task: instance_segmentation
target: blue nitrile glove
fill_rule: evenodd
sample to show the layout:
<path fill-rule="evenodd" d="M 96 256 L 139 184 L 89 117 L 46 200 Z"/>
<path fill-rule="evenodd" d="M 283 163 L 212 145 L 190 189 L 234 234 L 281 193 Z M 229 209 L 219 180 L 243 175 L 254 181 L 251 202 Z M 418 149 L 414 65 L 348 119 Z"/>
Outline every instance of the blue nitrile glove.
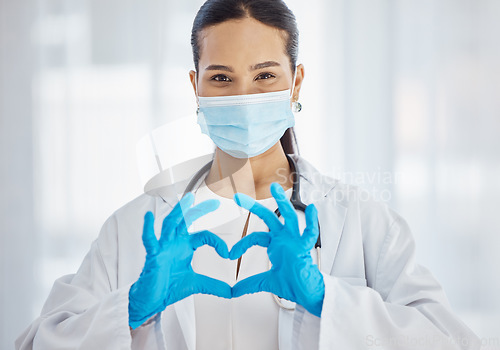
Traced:
<path fill-rule="evenodd" d="M 146 261 L 139 279 L 131 287 L 129 293 L 129 325 L 133 329 L 138 327 L 152 316 L 164 310 L 167 306 L 193 294 L 201 293 L 214 295 L 226 298 L 231 298 L 231 286 L 223 282 L 194 272 L 191 263 L 194 251 L 199 247 L 207 244 L 213 247 L 221 257 L 228 258 L 228 248 L 224 241 L 214 234 L 208 231 L 201 231 L 190 235 L 187 230 L 194 221 L 204 215 L 217 209 L 220 204 L 218 200 L 207 200 L 191 208 L 195 196 L 191 193 L 187 193 L 177 204 L 163 221 L 160 240 L 157 240 L 154 231 L 154 215 L 150 212 L 146 212 L 142 237 L 146 252 Z"/>
<path fill-rule="evenodd" d="M 247 249 L 255 245 L 267 247 L 267 252 L 272 265 L 270 270 L 247 278 L 235 284 L 232 289 L 233 298 L 247 294 L 263 291 L 272 293 L 278 296 L 297 303 L 301 305 L 312 314 L 321 317 L 325 289 L 323 277 L 318 268 L 313 262 L 310 251 L 314 246 L 319 233 L 317 214 L 317 210 L 313 204 L 308 205 L 305 211 L 306 227 L 301 237 L 299 229 L 298 218 L 294 208 L 288 199 L 282 187 L 275 182 L 271 186 L 271 192 L 277 203 L 281 214 L 285 220 L 283 225 L 276 214 L 246 195 L 239 193 L 234 195 L 234 199 L 237 204 L 260 217 L 269 226 L 270 232 L 255 232 L 245 237 L 233 246 L 229 255 L 230 259 L 237 259 L 244 254 Z"/>

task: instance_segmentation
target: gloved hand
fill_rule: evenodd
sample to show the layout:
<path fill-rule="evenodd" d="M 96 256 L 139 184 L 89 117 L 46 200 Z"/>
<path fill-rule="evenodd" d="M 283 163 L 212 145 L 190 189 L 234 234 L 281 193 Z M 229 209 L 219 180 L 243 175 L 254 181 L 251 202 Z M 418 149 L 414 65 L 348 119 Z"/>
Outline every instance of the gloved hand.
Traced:
<path fill-rule="evenodd" d="M 212 211 L 216 210 L 220 204 L 218 200 L 207 200 L 191 208 L 195 196 L 191 193 L 187 193 L 177 204 L 163 221 L 160 240 L 157 240 L 154 231 L 154 215 L 150 212 L 146 212 L 142 237 L 146 252 L 146 261 L 139 279 L 132 285 L 129 291 L 129 325 L 133 329 L 138 327 L 152 316 L 162 311 L 168 306 L 190 295 L 198 293 L 209 294 L 231 299 L 231 286 L 223 282 L 194 272 L 191 263 L 194 251 L 199 247 L 207 244 L 213 247 L 221 257 L 228 258 L 228 248 L 224 241 L 214 234 L 208 231 L 201 231 L 190 235 L 187 230 L 195 220 Z"/>
<path fill-rule="evenodd" d="M 299 304 L 312 314 L 321 317 L 325 288 L 323 278 L 316 264 L 313 263 L 310 251 L 314 246 L 319 233 L 317 214 L 317 210 L 313 204 L 308 205 L 305 211 L 306 221 L 306 227 L 302 236 L 300 235 L 298 218 L 293 206 L 287 198 L 283 188 L 275 182 L 271 186 L 271 192 L 277 203 L 281 214 L 285 220 L 283 225 L 276 214 L 260 204 L 250 197 L 240 193 L 235 194 L 234 199 L 237 204 L 260 217 L 269 227 L 269 232 L 255 232 L 245 237 L 233 246 L 229 255 L 230 259 L 237 259 L 245 253 L 247 249 L 254 245 L 267 247 L 267 252 L 272 265 L 270 270 L 247 278 L 235 284 L 232 289 L 232 297 L 238 297 L 246 294 L 266 291 Z"/>

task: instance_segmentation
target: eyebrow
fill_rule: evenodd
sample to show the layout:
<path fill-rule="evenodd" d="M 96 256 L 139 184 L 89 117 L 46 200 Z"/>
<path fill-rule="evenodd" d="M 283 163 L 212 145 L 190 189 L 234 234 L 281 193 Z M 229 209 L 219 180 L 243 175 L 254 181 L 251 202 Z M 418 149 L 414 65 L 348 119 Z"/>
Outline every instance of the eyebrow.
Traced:
<path fill-rule="evenodd" d="M 250 67 L 250 70 L 256 70 L 271 67 L 281 66 L 278 62 L 272 61 L 266 61 L 266 62 L 255 64 L 255 65 Z"/>
<path fill-rule="evenodd" d="M 228 66 L 220 65 L 210 65 L 206 67 L 205 70 L 214 70 L 225 71 L 232 72 L 234 71 L 232 67 Z"/>
<path fill-rule="evenodd" d="M 249 67 L 249 70 L 254 71 L 260 69 L 271 67 L 281 66 L 278 62 L 272 61 L 268 61 L 260 63 L 259 63 Z M 234 72 L 234 70 L 231 66 L 227 66 L 223 65 L 214 64 L 206 67 L 205 70 L 209 71 L 210 70 L 216 70 L 221 71 Z"/>

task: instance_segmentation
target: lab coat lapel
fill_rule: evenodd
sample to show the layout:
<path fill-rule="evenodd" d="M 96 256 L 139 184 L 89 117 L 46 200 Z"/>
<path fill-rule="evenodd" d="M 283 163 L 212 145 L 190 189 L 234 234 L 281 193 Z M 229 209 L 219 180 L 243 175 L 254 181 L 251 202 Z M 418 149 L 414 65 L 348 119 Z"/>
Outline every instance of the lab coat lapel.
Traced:
<path fill-rule="evenodd" d="M 178 319 L 188 350 L 196 350 L 196 328 L 195 315 L 194 302 L 194 298 L 192 295 L 175 303 L 174 306 Z"/>
<path fill-rule="evenodd" d="M 321 271 L 327 274 L 331 273 L 333 265 L 342 233 L 347 212 L 347 208 L 340 205 L 333 205 L 329 200 L 323 199 L 321 201 L 316 203 L 318 211 L 320 225 L 322 246 L 321 251 Z"/>
<path fill-rule="evenodd" d="M 300 157 L 294 155 L 300 175 L 300 194 L 303 202 L 306 204 L 314 203 L 318 211 L 322 247 L 321 250 L 321 271 L 329 274 L 331 273 L 337 250 L 341 237 L 347 213 L 347 208 L 339 203 L 326 196 L 332 193 L 338 181 L 334 179 L 326 177 L 321 174 L 309 163 Z"/>

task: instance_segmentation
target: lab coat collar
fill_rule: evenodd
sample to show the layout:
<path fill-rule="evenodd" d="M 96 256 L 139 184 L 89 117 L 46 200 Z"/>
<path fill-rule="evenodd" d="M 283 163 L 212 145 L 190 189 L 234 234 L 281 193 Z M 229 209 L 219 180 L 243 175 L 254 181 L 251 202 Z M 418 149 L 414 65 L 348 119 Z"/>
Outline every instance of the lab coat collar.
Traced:
<path fill-rule="evenodd" d="M 297 155 L 291 155 L 296 162 L 301 179 L 300 182 L 301 189 L 300 193 L 305 205 L 309 203 L 305 201 L 306 197 L 310 203 L 323 198 L 335 188 L 338 183 L 338 180 L 321 174 L 316 168 L 303 158 Z"/>

